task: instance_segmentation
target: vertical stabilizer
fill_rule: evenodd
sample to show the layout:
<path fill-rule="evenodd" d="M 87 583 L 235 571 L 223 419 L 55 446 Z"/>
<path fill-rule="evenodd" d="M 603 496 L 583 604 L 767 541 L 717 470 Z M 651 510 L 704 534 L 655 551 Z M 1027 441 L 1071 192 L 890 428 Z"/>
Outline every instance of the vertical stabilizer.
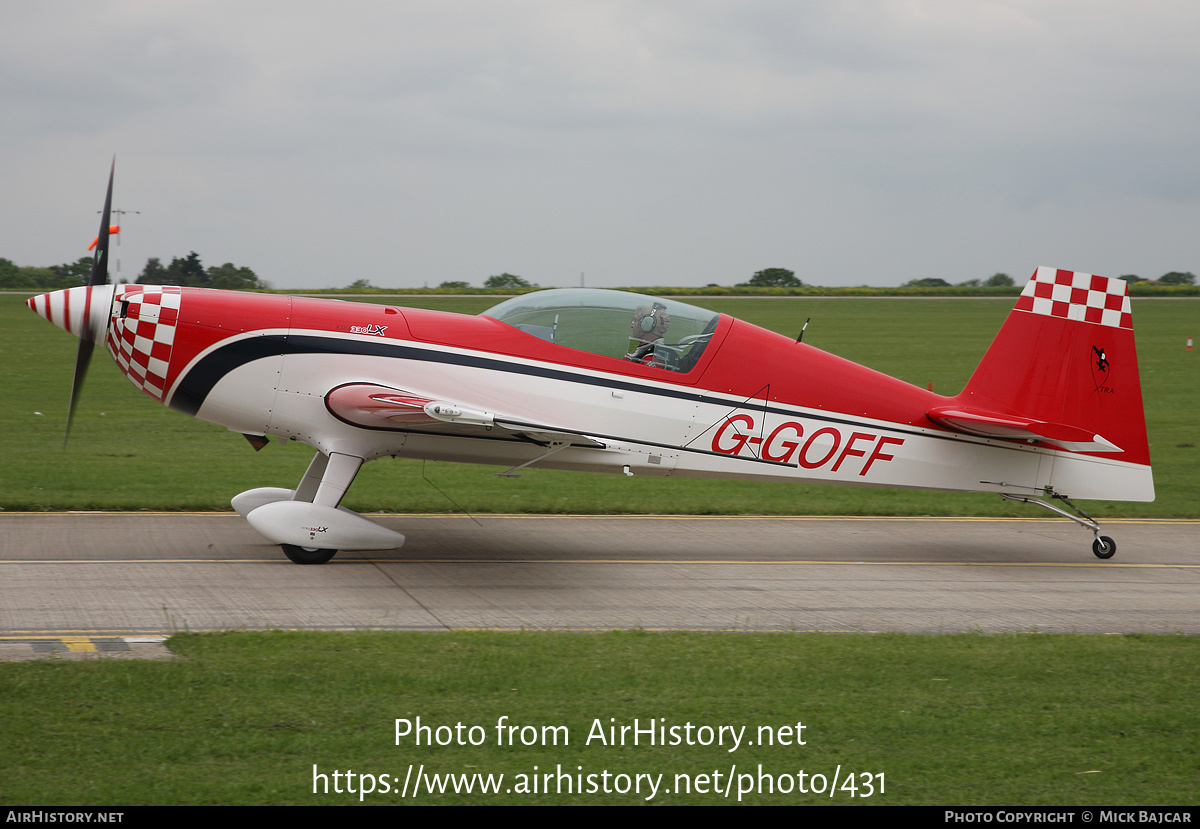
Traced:
<path fill-rule="evenodd" d="M 1129 500 L 1153 500 L 1153 488 L 1148 469 L 1150 463 L 1127 283 L 1121 280 L 1041 266 L 1026 285 L 1016 305 L 962 393 L 927 412 L 930 418 L 946 427 L 973 434 L 1020 439 L 1076 453 L 1104 458 L 1122 465 L 1145 467 L 1137 477 L 1148 483 L 1131 488 L 1141 497 L 1122 496 Z"/>

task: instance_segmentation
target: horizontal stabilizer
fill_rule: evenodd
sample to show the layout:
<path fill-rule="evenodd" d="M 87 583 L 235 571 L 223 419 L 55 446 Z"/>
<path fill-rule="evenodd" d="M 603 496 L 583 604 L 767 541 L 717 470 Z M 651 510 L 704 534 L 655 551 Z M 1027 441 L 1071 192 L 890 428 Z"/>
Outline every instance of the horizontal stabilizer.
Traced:
<path fill-rule="evenodd" d="M 1121 448 L 1091 430 L 1063 424 L 949 405 L 933 407 L 926 412 L 927 417 L 939 424 L 953 430 L 975 435 L 999 438 L 1049 442 L 1071 451 L 1106 452 L 1124 452 Z"/>
<path fill-rule="evenodd" d="M 1040 445 L 1070 456 L 1092 456 L 1102 462 L 1080 464 L 1061 455 L 1039 466 L 1039 483 L 1078 498 L 1125 500 L 1153 500 L 1154 496 L 1128 286 L 1123 280 L 1041 266 L 1032 277 L 961 394 L 928 402 L 925 413 L 930 422 L 959 433 Z"/>

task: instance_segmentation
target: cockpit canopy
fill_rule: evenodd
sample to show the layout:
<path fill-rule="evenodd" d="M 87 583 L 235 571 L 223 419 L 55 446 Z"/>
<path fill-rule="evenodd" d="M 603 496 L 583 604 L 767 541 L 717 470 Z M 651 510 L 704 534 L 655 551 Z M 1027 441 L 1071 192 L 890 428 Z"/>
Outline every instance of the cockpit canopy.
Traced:
<path fill-rule="evenodd" d="M 533 335 L 559 345 L 609 357 L 629 360 L 677 372 L 688 372 L 695 366 L 717 327 L 720 314 L 673 300 L 655 298 L 629 292 L 595 289 L 552 289 L 516 296 L 482 313 Z"/>

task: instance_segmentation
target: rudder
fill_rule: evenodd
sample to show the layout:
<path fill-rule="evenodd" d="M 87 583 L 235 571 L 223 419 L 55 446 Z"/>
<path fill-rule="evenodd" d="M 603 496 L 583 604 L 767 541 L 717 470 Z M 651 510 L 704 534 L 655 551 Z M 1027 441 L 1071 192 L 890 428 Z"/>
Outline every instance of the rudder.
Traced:
<path fill-rule="evenodd" d="M 1115 487 L 1121 494 L 1079 497 L 1112 497 L 1127 500 L 1153 500 L 1153 487 L 1149 472 L 1149 455 L 1127 284 L 1122 280 L 1040 266 L 1025 287 L 1018 302 L 961 394 L 929 410 L 928 417 L 949 428 L 974 434 L 1025 440 L 1115 462 L 1106 466 L 1145 466 L 1144 485 Z"/>

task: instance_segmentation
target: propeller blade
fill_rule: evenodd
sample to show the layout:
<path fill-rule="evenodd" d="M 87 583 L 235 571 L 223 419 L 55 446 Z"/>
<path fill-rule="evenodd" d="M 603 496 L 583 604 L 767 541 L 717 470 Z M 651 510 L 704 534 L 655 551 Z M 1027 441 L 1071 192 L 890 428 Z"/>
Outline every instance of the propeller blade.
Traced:
<path fill-rule="evenodd" d="M 113 181 L 115 170 L 115 156 L 111 168 L 99 233 L 97 239 L 92 270 L 89 279 L 88 286 L 108 284 L 108 263 L 109 243 L 111 224 L 111 209 Z"/>
<path fill-rule="evenodd" d="M 64 450 L 68 442 L 76 405 L 90 361 L 94 346 L 91 337 L 81 336 L 78 350 L 69 406 L 64 441 Z"/>
<path fill-rule="evenodd" d="M 92 268 L 87 285 L 91 287 L 108 284 L 108 263 L 112 194 L 115 169 L 115 155 L 111 167 L 99 233 L 97 237 Z M 64 437 L 64 449 L 68 442 L 76 406 L 94 347 L 90 321 L 90 301 L 85 307 L 82 325 L 78 333 L 80 339 L 68 411 L 66 429 Z"/>

